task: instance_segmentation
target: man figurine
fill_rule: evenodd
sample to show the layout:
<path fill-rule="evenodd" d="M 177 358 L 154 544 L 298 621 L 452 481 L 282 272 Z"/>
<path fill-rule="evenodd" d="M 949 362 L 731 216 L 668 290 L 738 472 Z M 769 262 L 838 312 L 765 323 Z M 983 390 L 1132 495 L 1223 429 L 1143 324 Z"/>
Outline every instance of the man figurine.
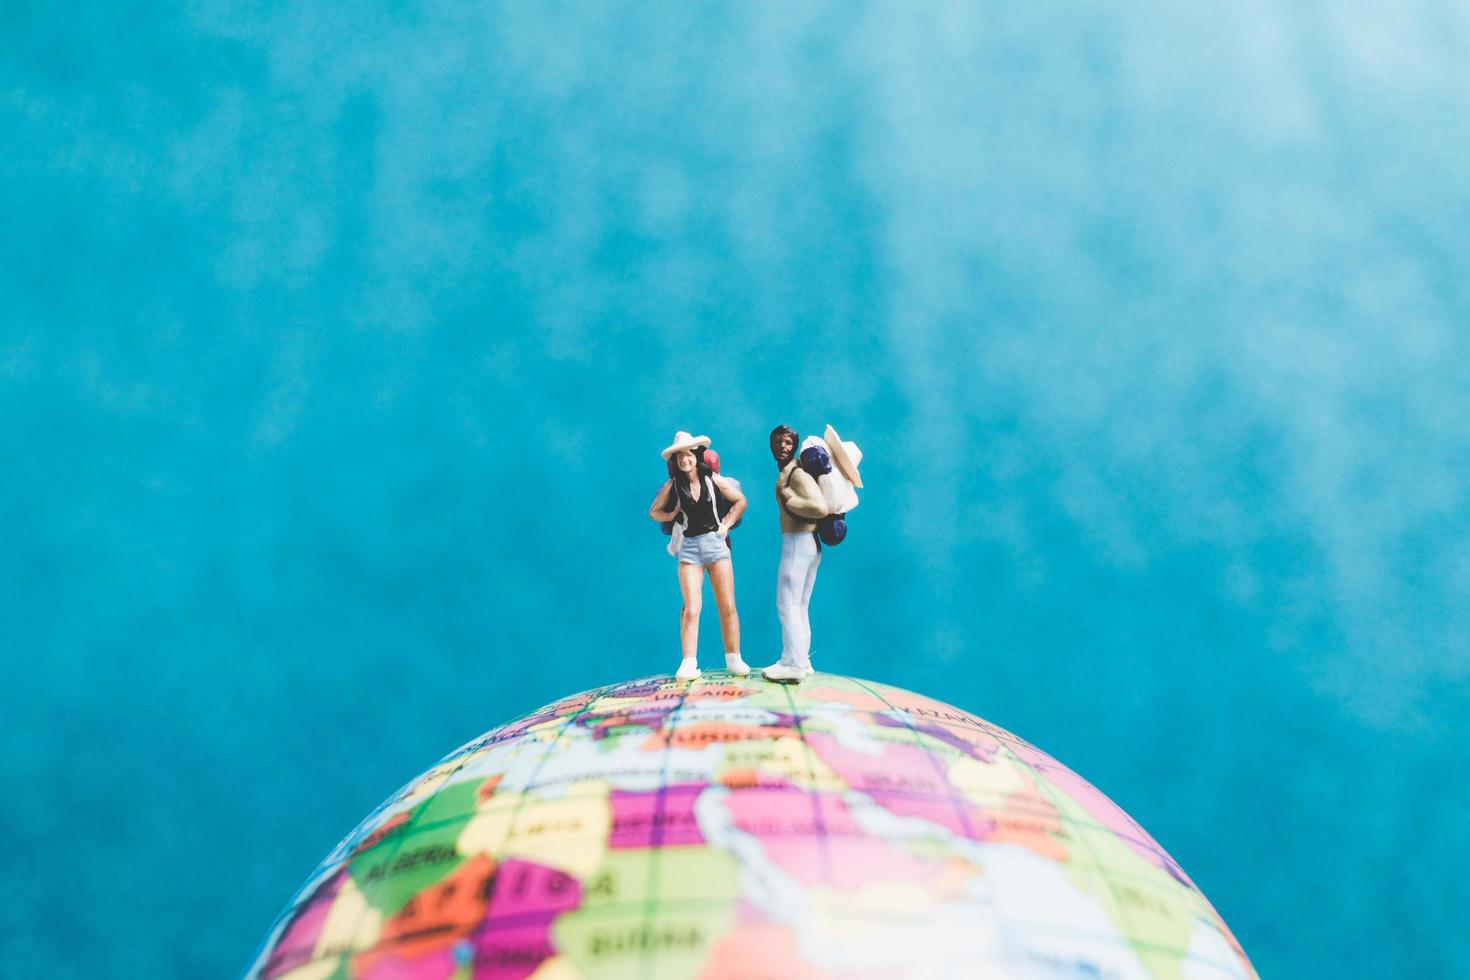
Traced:
<path fill-rule="evenodd" d="M 779 662 L 763 669 L 763 676 L 769 680 L 784 683 L 799 683 L 813 672 L 810 663 L 810 630 L 808 607 L 821 555 L 816 522 L 830 513 L 818 482 L 799 466 L 797 454 L 800 437 L 792 428 L 781 424 L 770 433 L 770 449 L 779 471 L 776 489 L 782 535 L 782 544 L 776 593 L 777 612 L 782 631 L 783 649 Z"/>

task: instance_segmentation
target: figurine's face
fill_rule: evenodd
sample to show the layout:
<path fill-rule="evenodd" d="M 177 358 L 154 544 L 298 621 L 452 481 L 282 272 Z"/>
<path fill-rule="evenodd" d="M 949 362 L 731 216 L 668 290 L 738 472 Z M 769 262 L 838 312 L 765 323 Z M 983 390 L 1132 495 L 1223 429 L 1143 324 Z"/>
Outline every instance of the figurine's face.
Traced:
<path fill-rule="evenodd" d="M 770 443 L 771 452 L 777 463 L 783 466 L 793 457 L 795 446 L 795 440 L 789 433 L 779 433 L 771 438 Z"/>
<path fill-rule="evenodd" d="M 675 465 L 678 470 L 687 474 L 696 468 L 696 460 L 692 451 L 684 450 L 676 452 L 673 456 Z"/>

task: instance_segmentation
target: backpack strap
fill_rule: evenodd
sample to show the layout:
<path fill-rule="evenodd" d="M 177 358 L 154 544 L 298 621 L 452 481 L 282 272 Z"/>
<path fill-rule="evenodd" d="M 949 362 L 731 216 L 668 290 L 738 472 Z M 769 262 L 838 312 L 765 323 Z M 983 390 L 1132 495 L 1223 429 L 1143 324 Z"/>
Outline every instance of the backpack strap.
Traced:
<path fill-rule="evenodd" d="M 783 498 L 779 503 L 785 512 L 795 520 L 804 523 L 811 521 L 811 519 L 800 516 L 791 511 Z M 788 472 L 783 488 L 789 488 L 796 470 L 801 467 L 799 463 Z M 822 544 L 819 533 L 815 528 L 811 533 L 819 554 L 822 548 Z"/>
<path fill-rule="evenodd" d="M 684 512 L 677 482 L 677 477 L 670 479 L 669 495 L 672 497 L 672 508 L 675 512 L 674 523 L 678 523 L 681 527 L 687 530 L 688 522 L 687 516 Z"/>
<path fill-rule="evenodd" d="M 783 511 L 791 517 L 791 519 L 805 522 L 806 518 L 802 518 L 791 511 L 784 498 L 780 498 L 780 505 Z M 783 488 L 789 489 L 795 471 L 798 466 L 794 466 L 788 472 L 784 483 Z"/>
<path fill-rule="evenodd" d="M 703 478 L 703 483 L 707 497 L 713 509 L 716 525 L 722 521 L 719 511 L 718 502 L 715 496 L 716 490 L 714 486 L 712 476 L 707 475 Z M 689 524 L 689 517 L 682 506 L 677 479 L 676 477 L 670 491 L 675 495 L 675 502 L 678 507 L 678 514 L 676 519 L 687 532 Z"/>

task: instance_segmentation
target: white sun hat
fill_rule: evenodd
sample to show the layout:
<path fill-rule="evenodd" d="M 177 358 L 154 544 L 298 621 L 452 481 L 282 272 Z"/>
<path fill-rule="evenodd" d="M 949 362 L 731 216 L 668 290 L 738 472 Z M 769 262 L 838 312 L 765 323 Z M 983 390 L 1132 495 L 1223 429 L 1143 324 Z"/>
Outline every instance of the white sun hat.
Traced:
<path fill-rule="evenodd" d="M 681 451 L 710 446 L 711 442 L 709 437 L 703 435 L 696 437 L 683 430 L 678 430 L 675 435 L 673 443 L 661 452 L 662 457 L 667 459 L 675 453 Z"/>
<path fill-rule="evenodd" d="M 829 450 L 833 463 L 856 488 L 864 487 L 858 469 L 864 455 L 855 442 L 843 442 L 833 426 L 827 424 L 823 438 Z"/>

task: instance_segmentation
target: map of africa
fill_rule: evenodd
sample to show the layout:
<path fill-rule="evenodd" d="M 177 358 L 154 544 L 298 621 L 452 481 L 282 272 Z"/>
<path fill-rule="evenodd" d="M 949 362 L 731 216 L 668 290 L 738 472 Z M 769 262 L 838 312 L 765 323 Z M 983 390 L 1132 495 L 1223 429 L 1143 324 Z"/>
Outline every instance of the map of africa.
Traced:
<path fill-rule="evenodd" d="M 1217 978 L 1257 976 L 1223 921 L 1183 871 L 1144 830 L 1082 778 L 1021 738 L 955 707 L 890 686 L 823 673 L 795 688 L 713 672 L 691 685 L 660 676 L 576 694 L 496 729 L 458 749 L 388 799 L 329 855 L 274 924 L 248 976 L 297 980 L 340 978 L 683 978 L 966 977 Z"/>

